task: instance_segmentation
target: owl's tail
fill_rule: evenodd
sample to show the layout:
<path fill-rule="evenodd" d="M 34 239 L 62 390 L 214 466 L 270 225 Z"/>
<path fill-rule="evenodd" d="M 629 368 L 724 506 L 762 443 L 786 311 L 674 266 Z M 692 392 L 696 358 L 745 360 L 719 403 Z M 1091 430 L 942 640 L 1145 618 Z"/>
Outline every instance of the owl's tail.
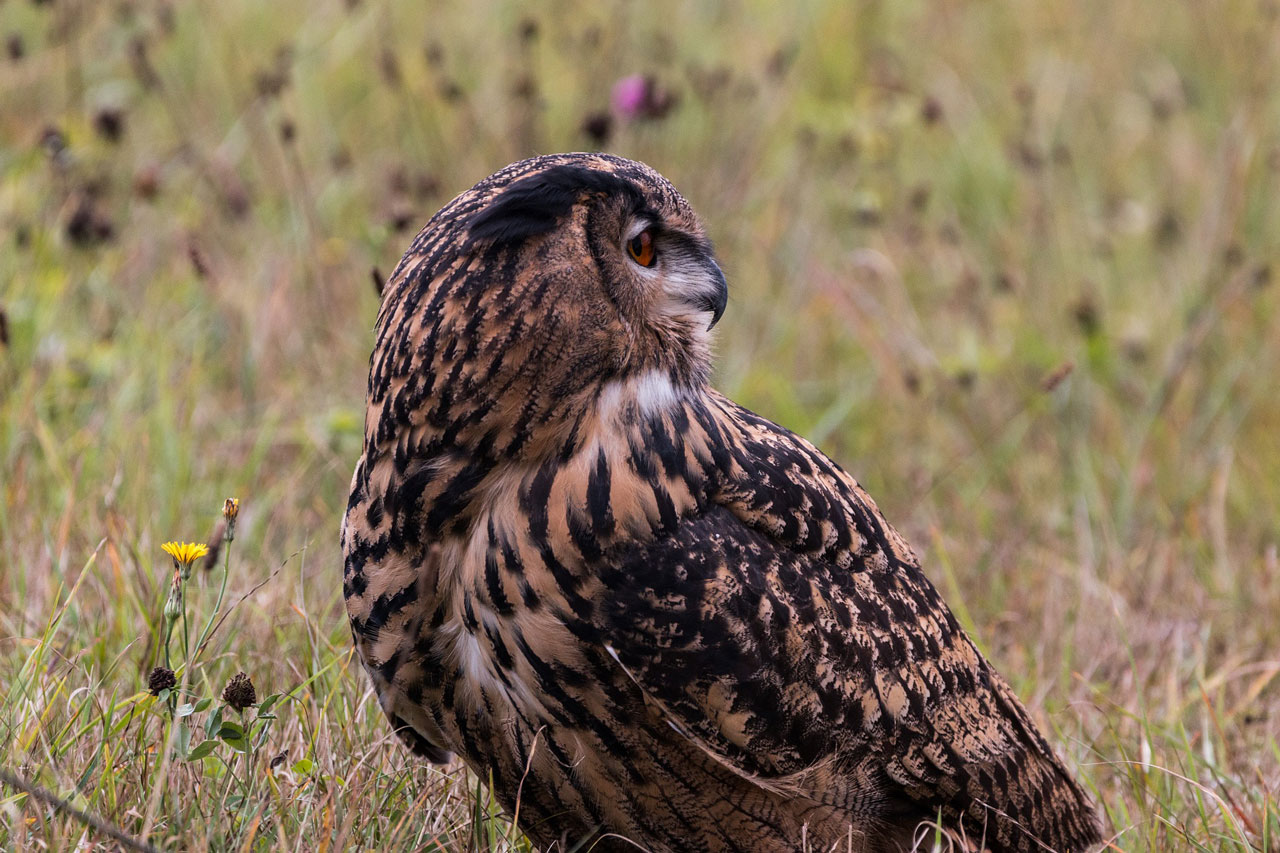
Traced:
<path fill-rule="evenodd" d="M 999 678 L 992 686 L 1021 739 L 1019 746 L 986 763 L 968 768 L 967 799 L 964 822 L 967 831 L 982 835 L 980 849 L 988 849 L 996 853 L 1081 853 L 1098 849 L 1102 839 L 1102 828 L 1095 805 L 1063 765 L 1032 723 L 1011 688 Z"/>

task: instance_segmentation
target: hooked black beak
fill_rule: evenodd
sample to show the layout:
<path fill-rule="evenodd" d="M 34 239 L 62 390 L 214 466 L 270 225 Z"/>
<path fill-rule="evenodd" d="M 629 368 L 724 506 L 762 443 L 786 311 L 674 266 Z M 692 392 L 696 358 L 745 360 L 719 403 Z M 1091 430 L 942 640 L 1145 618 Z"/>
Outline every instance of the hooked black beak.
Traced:
<path fill-rule="evenodd" d="M 697 305 L 702 310 L 709 311 L 713 314 L 708 330 L 712 329 L 721 318 L 725 310 L 728 297 L 727 282 L 719 265 L 713 260 L 709 260 L 711 277 L 711 289 L 699 296 Z"/>

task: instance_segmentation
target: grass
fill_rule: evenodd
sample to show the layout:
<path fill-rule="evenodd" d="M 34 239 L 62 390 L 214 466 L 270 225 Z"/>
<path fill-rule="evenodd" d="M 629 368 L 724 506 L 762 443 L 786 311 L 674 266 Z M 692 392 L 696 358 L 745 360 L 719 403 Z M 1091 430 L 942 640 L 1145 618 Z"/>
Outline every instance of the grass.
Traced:
<path fill-rule="evenodd" d="M 598 147 L 582 128 L 623 73 L 651 73 L 679 99 L 666 117 L 614 125 L 604 148 L 651 163 L 681 188 L 709 224 L 733 292 L 719 337 L 718 386 L 750 407 L 814 439 L 856 474 L 922 554 L 928 572 L 1103 805 L 1120 850 L 1280 850 L 1280 394 L 1280 298 L 1271 277 L 1280 255 L 1280 20 L 1273 2 L 803 2 L 785 11 L 759 1 L 728 5 L 557 2 L 529 18 L 508 2 L 413 8 L 380 2 L 174 4 L 170 3 L 0 2 L 0 240 L 0 601 L 0 767 L 128 835 L 163 848 L 202 850 L 527 850 L 474 777 L 414 763 L 393 741 L 352 655 L 340 598 L 337 530 L 361 436 L 363 387 L 377 300 L 370 277 L 390 270 L 418 226 L 447 199 L 505 163 L 534 152 Z M 186 655 L 173 701 L 147 692 L 147 672 L 162 660 L 171 567 L 161 542 L 212 537 L 224 497 L 242 500 L 220 625 L 201 655 Z M 74 815 L 7 784 L 0 788 L 0 839 L 9 849 L 70 849 L 109 838 Z M 184 590 L 190 626 L 213 615 L 222 566 L 200 563 Z M 220 697 L 235 672 L 248 672 L 263 703 L 239 716 Z"/>

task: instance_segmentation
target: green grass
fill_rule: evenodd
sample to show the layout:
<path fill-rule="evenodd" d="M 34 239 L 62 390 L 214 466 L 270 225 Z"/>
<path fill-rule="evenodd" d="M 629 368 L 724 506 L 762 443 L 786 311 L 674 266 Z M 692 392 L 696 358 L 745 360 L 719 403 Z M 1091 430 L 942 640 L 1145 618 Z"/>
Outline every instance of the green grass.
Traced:
<path fill-rule="evenodd" d="M 532 153 L 595 147 L 581 128 L 623 73 L 651 72 L 680 99 L 665 119 L 616 126 L 606 148 L 651 163 L 680 187 L 708 223 L 733 294 L 719 336 L 718 386 L 750 407 L 814 439 L 858 476 L 923 555 L 927 571 L 1105 807 L 1121 850 L 1280 850 L 1280 286 L 1271 280 L 1280 252 L 1280 20 L 1271 2 L 805 2 L 785 12 L 761 1 L 726 5 L 560 1 L 539 10 L 531 37 L 515 4 L 197 3 L 0 2 L 0 38 L 21 40 L 22 59 L 0 59 L 0 302 L 8 329 L 0 370 L 0 766 L 135 838 L 166 848 L 200 850 L 525 849 L 473 777 L 414 763 L 392 739 L 352 655 L 340 594 L 337 530 L 360 441 L 365 374 L 377 304 L 370 270 L 390 271 L 420 224 L 450 197 L 506 163 Z M 171 704 L 146 693 L 146 674 L 161 658 L 171 566 L 161 542 L 209 537 L 226 496 L 242 499 L 222 623 Z M 74 815 L 0 785 L 0 839 L 7 848 L 61 850 L 109 839 Z M 187 590 L 190 625 L 203 626 L 216 601 L 221 567 L 197 570 Z M 218 697 L 233 673 L 244 670 L 274 706 L 237 715 Z M 211 737 L 208 757 L 183 760 Z"/>

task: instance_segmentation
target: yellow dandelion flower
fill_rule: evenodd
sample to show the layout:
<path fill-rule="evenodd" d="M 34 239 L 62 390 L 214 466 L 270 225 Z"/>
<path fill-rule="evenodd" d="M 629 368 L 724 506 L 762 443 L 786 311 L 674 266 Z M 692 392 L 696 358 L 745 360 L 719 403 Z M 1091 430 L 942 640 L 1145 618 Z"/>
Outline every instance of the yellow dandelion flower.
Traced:
<path fill-rule="evenodd" d="M 188 566 L 196 560 L 208 554 L 207 545 L 194 543 L 167 542 L 161 545 L 163 551 L 172 557 L 175 562 L 175 566 L 179 565 Z"/>

